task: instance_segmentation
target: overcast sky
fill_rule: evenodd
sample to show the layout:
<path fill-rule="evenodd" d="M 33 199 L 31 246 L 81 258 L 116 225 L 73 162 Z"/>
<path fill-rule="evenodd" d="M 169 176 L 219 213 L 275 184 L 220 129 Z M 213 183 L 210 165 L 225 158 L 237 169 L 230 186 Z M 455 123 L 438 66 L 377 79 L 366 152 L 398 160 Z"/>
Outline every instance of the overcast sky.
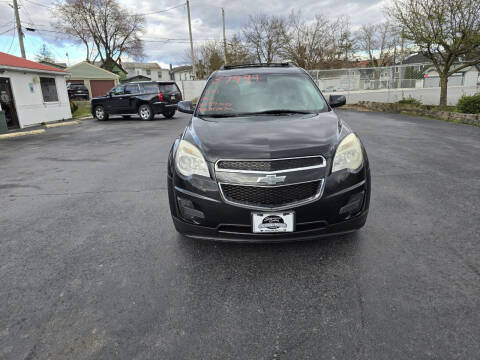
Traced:
<path fill-rule="evenodd" d="M 343 15 L 348 15 L 354 28 L 365 23 L 377 23 L 383 20 L 382 7 L 390 0 L 358 0 L 354 1 L 324 0 L 275 0 L 190 0 L 194 43 L 200 44 L 207 39 L 222 39 L 221 8 L 225 8 L 227 36 L 239 32 L 251 14 L 263 13 L 287 16 L 293 10 L 301 10 L 303 18 L 310 19 L 316 14 L 323 14 L 331 18 Z M 155 61 L 164 66 L 168 64 L 179 65 L 187 62 L 185 54 L 188 49 L 188 32 L 186 9 L 184 5 L 165 12 L 146 16 L 145 51 L 146 57 L 143 61 Z M 35 55 L 42 44 L 46 43 L 57 61 L 68 61 L 65 55 L 68 51 L 70 65 L 85 59 L 85 50 L 82 46 L 65 41 L 60 34 L 50 31 L 55 29 L 51 24 L 54 20 L 51 5 L 54 1 L 42 0 L 19 0 L 21 18 L 24 25 L 43 30 L 34 32 L 25 32 L 25 45 L 28 59 L 34 59 Z M 0 51 L 20 55 L 18 39 L 12 37 L 14 33 L 13 11 L 8 0 L 0 0 Z M 182 4 L 183 0 L 120 0 L 121 4 L 136 13 L 146 13 L 171 8 Z M 177 39 L 169 41 L 163 39 Z"/>

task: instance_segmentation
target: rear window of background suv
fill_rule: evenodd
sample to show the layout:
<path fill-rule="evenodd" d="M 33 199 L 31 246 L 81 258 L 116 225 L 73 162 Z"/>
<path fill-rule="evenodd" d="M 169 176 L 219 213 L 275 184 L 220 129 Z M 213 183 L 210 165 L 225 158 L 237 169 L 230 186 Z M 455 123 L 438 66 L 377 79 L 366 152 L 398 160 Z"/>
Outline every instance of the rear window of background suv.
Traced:
<path fill-rule="evenodd" d="M 177 92 L 178 90 L 175 84 L 145 84 L 143 85 L 144 93 L 159 93 L 157 92 L 168 93 Z"/>

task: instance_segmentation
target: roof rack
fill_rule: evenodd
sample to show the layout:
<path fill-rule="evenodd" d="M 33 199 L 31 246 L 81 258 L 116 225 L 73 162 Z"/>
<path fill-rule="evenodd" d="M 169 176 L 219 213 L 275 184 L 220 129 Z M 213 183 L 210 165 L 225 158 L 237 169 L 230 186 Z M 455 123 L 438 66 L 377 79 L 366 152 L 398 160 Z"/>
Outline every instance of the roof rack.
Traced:
<path fill-rule="evenodd" d="M 221 66 L 220 70 L 225 70 L 236 69 L 258 67 L 295 67 L 292 63 L 286 62 L 282 63 L 261 63 L 245 64 L 229 65 L 225 65 Z"/>

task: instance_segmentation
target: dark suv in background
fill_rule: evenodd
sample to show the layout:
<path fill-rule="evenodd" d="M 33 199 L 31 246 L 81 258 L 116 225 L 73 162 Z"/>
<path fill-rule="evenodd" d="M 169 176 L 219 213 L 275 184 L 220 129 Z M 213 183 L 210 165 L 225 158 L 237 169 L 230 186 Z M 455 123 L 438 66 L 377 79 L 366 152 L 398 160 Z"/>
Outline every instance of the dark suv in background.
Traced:
<path fill-rule="evenodd" d="M 166 118 L 172 118 L 177 108 L 177 103 L 182 100 L 182 95 L 176 83 L 172 82 L 139 82 L 118 85 L 104 96 L 92 99 L 91 104 L 92 115 L 99 120 L 107 120 L 110 115 L 122 115 L 126 118 L 133 114 L 138 114 L 142 120 L 152 120 L 155 114 L 162 114 Z"/>
<path fill-rule="evenodd" d="M 70 99 L 82 99 L 89 100 L 90 97 L 89 94 L 88 88 L 83 84 L 68 83 L 67 86 L 67 90 L 69 98 Z"/>

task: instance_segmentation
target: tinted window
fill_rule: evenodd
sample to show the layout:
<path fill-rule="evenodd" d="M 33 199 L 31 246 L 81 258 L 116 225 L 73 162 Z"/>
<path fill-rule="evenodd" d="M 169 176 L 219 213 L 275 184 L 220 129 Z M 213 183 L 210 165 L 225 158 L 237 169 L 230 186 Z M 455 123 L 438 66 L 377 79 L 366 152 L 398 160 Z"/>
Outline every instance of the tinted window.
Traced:
<path fill-rule="evenodd" d="M 303 74 L 252 74 L 240 76 L 226 76 L 213 78 L 207 83 L 206 88 L 199 102 L 197 115 L 206 115 L 236 113 L 253 113 L 274 110 L 284 110 L 314 112 L 326 111 L 328 108 L 322 96 L 309 77 Z"/>
<path fill-rule="evenodd" d="M 143 84 L 143 92 L 146 93 L 157 93 L 159 92 L 159 88 L 157 84 L 152 83 L 150 84 Z"/>
<path fill-rule="evenodd" d="M 161 84 L 160 86 L 159 84 L 160 90 L 163 93 L 168 93 L 177 92 L 178 90 L 175 84 Z"/>
<path fill-rule="evenodd" d="M 136 85 L 126 85 L 125 88 L 125 94 L 135 94 L 139 92 L 138 85 L 134 84 Z"/>
<path fill-rule="evenodd" d="M 51 78 L 41 77 L 40 80 L 41 88 L 44 102 L 54 102 L 58 101 L 58 96 L 56 87 L 55 78 Z"/>
<path fill-rule="evenodd" d="M 115 95 L 119 95 L 124 94 L 124 87 L 123 85 L 120 85 L 115 87 L 110 91 Z"/>
<path fill-rule="evenodd" d="M 77 84 L 73 84 L 69 87 L 72 89 L 77 90 L 83 90 L 87 89 L 85 85 Z"/>

